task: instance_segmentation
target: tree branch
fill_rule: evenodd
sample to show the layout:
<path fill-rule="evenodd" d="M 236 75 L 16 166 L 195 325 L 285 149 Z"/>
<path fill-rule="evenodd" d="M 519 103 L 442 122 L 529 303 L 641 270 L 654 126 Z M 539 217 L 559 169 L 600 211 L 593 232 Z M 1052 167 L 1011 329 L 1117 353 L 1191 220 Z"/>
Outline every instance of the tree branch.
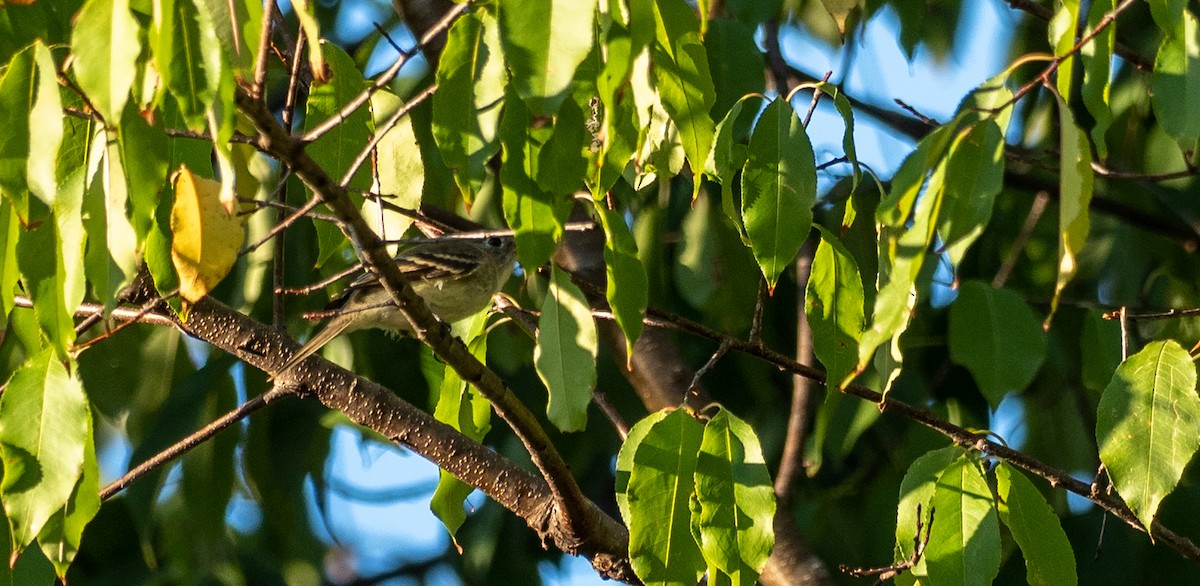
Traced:
<path fill-rule="evenodd" d="M 462 379 L 477 388 L 520 439 L 551 490 L 559 515 L 555 515 L 553 529 L 560 533 L 567 551 L 575 551 L 589 540 L 597 521 L 594 507 L 589 507 L 567 465 L 536 418 L 516 397 L 499 376 L 476 359 L 461 340 L 452 336 L 444 323 L 440 322 L 408 284 L 387 251 L 386 244 L 376 235 L 351 201 L 345 188 L 335 184 L 326 172 L 303 151 L 305 142 L 290 135 L 279 126 L 264 104 L 239 88 L 236 97 L 238 106 L 259 132 L 258 148 L 281 161 L 331 209 L 356 244 L 365 265 L 380 277 L 380 281 L 397 305 L 397 310 L 412 324 L 416 338 L 431 347 L 435 354 L 458 372 Z M 283 382 L 299 382 L 309 361 L 287 372 L 270 371 Z"/>

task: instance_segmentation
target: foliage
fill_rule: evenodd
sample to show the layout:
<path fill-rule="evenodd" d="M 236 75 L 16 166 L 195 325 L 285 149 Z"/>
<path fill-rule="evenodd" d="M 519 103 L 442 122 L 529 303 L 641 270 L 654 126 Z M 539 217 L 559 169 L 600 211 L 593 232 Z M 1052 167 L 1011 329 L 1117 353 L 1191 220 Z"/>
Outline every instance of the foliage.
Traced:
<path fill-rule="evenodd" d="M 326 39 L 345 7 L 297 1 L 277 20 L 274 3 L 8 0 L 0 12 L 0 341 L 0 492 L 12 561 L 0 581 L 19 583 L 134 581 L 265 583 L 349 582 L 343 548 L 330 545 L 309 510 L 329 515 L 331 433 L 353 428 L 365 446 L 400 444 L 443 468 L 430 505 L 458 546 L 421 563 L 389 559 L 397 576 L 449 565 L 468 583 L 534 582 L 537 560 L 580 553 L 605 577 L 656 584 L 798 584 L 797 559 L 822 583 L 873 574 L 907 584 L 1181 582 L 1195 575 L 1197 468 L 1188 466 L 1200 445 L 1200 407 L 1193 354 L 1200 338 L 1200 248 L 1197 143 L 1200 138 L 1200 27 L 1188 2 L 1064 2 L 1025 6 L 1010 65 L 966 94 L 947 120 L 931 121 L 864 101 L 786 60 L 783 29 L 852 47 L 868 20 L 894 18 L 904 53 L 951 51 L 961 10 L 958 2 L 795 2 L 647 0 L 482 0 L 457 5 L 426 34 L 426 72 L 407 67 L 416 49 L 370 80 L 363 73 L 382 34 L 339 45 Z M 508 283 L 501 320 L 485 314 L 443 329 L 386 262 L 400 238 L 445 221 L 447 210 L 514 233 L 522 278 Z M 291 292 L 335 282 L 361 265 L 381 276 L 420 339 L 392 342 L 366 331 L 329 344 L 323 360 L 280 373 L 294 346 L 279 331 L 302 332 L 321 300 Z M 915 146 L 889 178 L 861 161 L 864 124 L 905 136 Z M 137 469 L 120 482 L 104 476 L 125 444 Z M 1095 536 L 1107 515 L 1109 542 L 1094 564 Z M 258 523 L 235 524 L 234 506 L 253 506 Z M 813 147 L 819 136 L 834 136 L 839 153 Z M 474 488 L 492 500 L 472 514 Z"/>

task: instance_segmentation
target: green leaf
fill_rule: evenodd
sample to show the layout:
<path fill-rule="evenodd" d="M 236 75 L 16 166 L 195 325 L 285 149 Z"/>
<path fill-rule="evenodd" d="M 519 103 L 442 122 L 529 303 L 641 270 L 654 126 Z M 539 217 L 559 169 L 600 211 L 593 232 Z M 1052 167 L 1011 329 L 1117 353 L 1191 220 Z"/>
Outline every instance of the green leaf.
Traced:
<path fill-rule="evenodd" d="M 542 190 L 535 180 L 538 170 L 539 152 L 550 132 L 550 128 L 532 128 L 529 112 L 515 95 L 510 95 L 501 121 L 500 134 L 503 152 L 500 180 L 503 190 L 503 211 L 508 225 L 514 230 L 520 264 L 531 269 L 540 266 L 547 261 L 561 235 L 573 202 L 568 198 L 559 198 Z"/>
<path fill-rule="evenodd" d="M 136 234 L 139 245 L 143 244 L 151 229 L 160 194 L 166 183 L 168 163 L 164 155 L 168 148 L 167 138 L 163 130 L 151 126 L 131 107 L 126 109 L 121 126 L 118 131 L 120 156 L 128 189 L 130 208 L 130 220 Z"/>
<path fill-rule="evenodd" d="M 1078 254 L 1085 244 L 1090 230 L 1088 210 L 1093 193 L 1094 172 L 1091 167 L 1091 156 L 1086 134 L 1077 127 L 1068 105 L 1058 96 L 1061 130 L 1060 154 L 1059 219 L 1059 253 L 1058 274 L 1051 306 L 1051 318 L 1056 308 L 1063 290 L 1078 270 Z"/>
<path fill-rule="evenodd" d="M 538 186 L 546 192 L 560 196 L 569 196 L 584 186 L 584 177 L 587 171 L 587 160 L 584 156 L 584 148 L 592 143 L 587 134 L 583 112 L 573 100 L 565 100 L 559 108 L 553 126 L 553 133 L 538 152 L 537 174 L 536 179 Z"/>
<path fill-rule="evenodd" d="M 59 358 L 65 361 L 76 338 L 73 318 L 74 306 L 68 307 L 66 266 L 58 228 L 56 222 L 44 222 L 40 227 L 24 232 L 17 244 L 17 263 L 23 278 L 25 291 L 32 300 L 39 327 L 56 351 Z"/>
<path fill-rule="evenodd" d="M 825 9 L 834 20 L 837 26 L 839 32 L 844 38 L 846 29 L 846 21 L 849 15 L 859 4 L 859 0 L 821 0 Z"/>
<path fill-rule="evenodd" d="M 1109 383 L 1115 370 L 1121 362 L 1121 327 L 1119 321 L 1104 319 L 1104 312 L 1098 309 L 1089 309 L 1084 320 L 1084 326 L 1080 337 L 1081 377 L 1084 384 L 1088 389 L 1101 390 Z"/>
<path fill-rule="evenodd" d="M 32 49 L 37 72 L 35 86 L 31 92 L 32 102 L 29 112 L 29 145 L 27 171 L 30 192 L 48 206 L 53 206 L 57 195 L 57 172 L 56 165 L 64 131 L 64 114 L 60 98 L 56 66 L 48 48 L 40 42 L 36 42 Z"/>
<path fill-rule="evenodd" d="M 1031 586 L 1073 586 L 1078 582 L 1073 551 L 1058 518 L 1032 483 L 1019 470 L 1002 460 L 996 467 L 997 493 L 998 499 L 996 503 L 1000 518 L 1008 528 L 1022 551 L 1027 570 L 1026 579 Z"/>
<path fill-rule="evenodd" d="M 336 77 L 336 73 L 327 69 L 329 55 L 324 54 L 322 47 L 322 42 L 320 34 L 319 23 L 316 17 L 310 0 L 297 0 L 292 4 L 301 27 L 304 31 L 310 70 L 313 74 L 315 84 L 320 85 L 330 81 L 330 77 Z"/>
<path fill-rule="evenodd" d="M 1196 391 L 1196 370 L 1189 354 L 1175 341 L 1152 342 L 1120 365 L 1100 399 L 1097 415 L 1097 437 L 1101 460 L 1105 465 L 1115 488 L 1146 528 L 1150 527 L 1161 502 L 1176 486 L 1186 466 L 1200 445 L 1200 398 Z"/>
<path fill-rule="evenodd" d="M 950 264 L 957 267 L 970 245 L 981 235 L 991 217 L 995 199 L 1003 187 L 1004 169 L 1004 134 L 1001 127 L 993 120 L 984 120 L 963 133 L 955 140 L 946 156 L 945 199 L 938 223 L 938 233 L 948 254 Z"/>
<path fill-rule="evenodd" d="M 538 116 L 553 115 L 568 95 L 575 72 L 591 50 L 594 40 L 593 27 L 596 10 L 596 0 L 529 0 L 529 1 L 501 3 L 499 12 L 500 34 L 507 65 L 512 69 L 512 84 L 516 92 L 525 102 L 532 113 Z"/>
<path fill-rule="evenodd" d="M 778 98 L 764 111 L 752 135 L 742 176 L 742 217 L 751 248 L 772 292 L 780 275 L 793 261 L 810 230 L 816 196 L 816 174 L 813 150 L 803 125 L 788 102 Z"/>
<path fill-rule="evenodd" d="M 764 98 L 758 95 L 746 95 L 733 104 L 724 118 L 717 126 L 713 147 L 706 165 L 705 172 L 712 176 L 731 192 L 735 175 L 746 162 L 748 144 L 756 117 L 761 108 L 761 102 Z M 726 209 L 728 214 L 741 230 L 741 215 L 730 206 Z M 749 102 L 757 102 L 754 108 L 743 108 Z M 725 194 L 725 200 L 729 202 L 734 201 L 730 194 Z"/>
<path fill-rule="evenodd" d="M 695 586 L 706 568 L 699 546 L 691 533 L 691 513 L 689 502 L 695 488 L 694 475 L 704 433 L 703 427 L 683 409 L 678 409 L 653 423 L 638 443 L 629 442 L 634 436 L 632 432 L 622 449 L 622 455 L 628 450 L 634 452 L 625 495 L 628 511 L 625 520 L 630 532 L 629 552 L 631 563 L 637 576 L 647 584 Z"/>
<path fill-rule="evenodd" d="M 49 519 L 38 535 L 37 539 L 42 552 L 53 565 L 59 578 L 65 580 L 67 569 L 78 553 L 84 529 L 96 515 L 101 505 L 99 493 L 99 469 L 95 451 L 94 430 L 89 408 L 87 421 L 88 427 L 84 447 L 84 459 L 81 477 L 76 485 L 68 502 Z"/>
<path fill-rule="evenodd" d="M 948 447 L 926 453 L 912 462 L 901 483 L 897 511 L 895 561 L 900 562 L 909 560 L 914 554 L 914 537 L 923 538 L 928 527 L 930 515 L 930 505 L 939 475 L 962 454 L 962 450 L 954 447 Z M 926 558 L 922 557 L 909 573 L 897 577 L 897 583 L 913 584 L 913 577 L 922 579 L 927 577 Z M 917 537 L 918 521 L 921 525 L 920 530 L 921 535 Z M 918 506 L 921 510 L 918 518 Z"/>
<path fill-rule="evenodd" d="M 848 249 L 831 233 L 818 225 L 821 238 L 813 259 L 805 296 L 805 313 L 811 328 L 814 352 L 826 370 L 827 384 L 835 386 L 854 371 L 858 358 L 858 345 L 865 322 L 864 311 L 864 293 L 860 273 L 855 260 Z"/>
<path fill-rule="evenodd" d="M 1200 27 L 1191 11 L 1183 10 L 1182 16 L 1166 34 L 1157 53 L 1152 80 L 1152 104 L 1160 127 L 1177 140 L 1183 149 L 1189 151 L 1194 150 L 1200 137 L 1200 118 L 1194 115 L 1196 105 L 1200 103 Z"/>
<path fill-rule="evenodd" d="M 569 273 L 553 266 L 549 291 L 542 305 L 534 357 L 534 363 L 538 374 L 550 393 L 547 411 L 549 420 L 561 431 L 582 431 L 586 425 L 587 411 L 596 382 L 596 360 L 598 349 L 598 338 L 591 311 L 583 294 L 571 281 Z"/>
<path fill-rule="evenodd" d="M 964 454 L 945 469 L 938 477 L 931 504 L 935 512 L 925 553 L 930 584 L 990 585 L 999 572 L 1001 547 L 998 521 L 991 490 L 977 463 Z"/>
<path fill-rule="evenodd" d="M 215 34 L 226 63 L 231 65 L 241 79 L 246 79 L 256 66 L 256 59 L 261 42 L 261 32 L 263 13 L 262 4 L 254 2 L 229 2 L 225 0 L 196 0 L 208 23 L 228 23 L 215 27 Z"/>
<path fill-rule="evenodd" d="M 699 510 L 695 512 L 693 523 L 698 529 L 701 550 L 707 562 L 727 574 L 738 577 L 734 583 L 753 584 L 765 565 L 774 543 L 773 521 L 776 508 L 771 478 L 764 461 L 758 439 L 751 426 L 722 408 L 705 426 L 695 473 L 695 491 Z"/>
<path fill-rule="evenodd" d="M 360 107 L 307 147 L 305 151 L 335 179 L 349 188 L 356 207 L 361 206 L 362 198 L 354 191 L 370 189 L 370 166 L 365 164 L 359 167 L 348 180 L 342 181 L 354 160 L 369 141 L 373 130 L 370 112 L 365 108 Z M 339 113 L 342 107 L 365 89 L 366 84 L 354 60 L 340 47 L 327 43 L 322 45 L 332 77 L 327 83 L 313 86 L 307 105 L 306 130 L 310 130 Z M 317 265 L 323 265 L 337 251 L 348 245 L 340 230 L 329 222 L 315 222 L 320 248 Z M 317 197 L 309 188 L 309 197 Z"/>
<path fill-rule="evenodd" d="M 1092 143 L 1096 145 L 1098 156 L 1102 159 L 1107 157 L 1105 134 L 1113 119 L 1113 114 L 1109 102 L 1112 59 L 1115 43 L 1115 23 L 1102 30 L 1091 40 L 1082 47 L 1079 54 L 1084 68 L 1084 75 L 1080 90 L 1082 100 L 1088 112 L 1094 118 L 1094 125 L 1090 132 Z M 1085 34 L 1090 34 L 1104 17 L 1108 13 L 1115 9 L 1116 0 L 1100 0 L 1092 3 L 1088 16 L 1088 26 Z"/>
<path fill-rule="evenodd" d="M 1187 0 L 1148 0 L 1147 3 L 1149 7 L 1151 15 L 1157 25 L 1164 33 L 1169 34 L 1179 25 L 1181 14 L 1185 11 L 1187 4 Z"/>
<path fill-rule="evenodd" d="M 651 414 L 634 424 L 630 429 L 618 453 L 615 470 L 615 497 L 622 519 L 628 524 L 631 517 L 628 492 L 631 473 L 634 466 L 634 457 L 637 449 L 656 424 L 673 412 L 668 410 L 662 410 Z"/>
<path fill-rule="evenodd" d="M 755 42 L 753 28 L 737 21 L 722 18 L 712 21 L 708 33 L 703 37 L 715 94 L 715 98 L 710 114 L 714 116 L 722 116 L 738 101 L 748 94 L 760 94 L 764 91 L 765 81 L 762 72 L 765 66 L 762 53 Z"/>
<path fill-rule="evenodd" d="M 696 33 L 692 33 L 677 43 L 673 55 L 660 45 L 655 45 L 652 54 L 654 62 L 654 81 L 663 107 L 677 127 L 683 151 L 691 165 L 693 173 L 693 200 L 698 195 L 701 183 L 700 178 L 713 143 L 715 125 L 709 113 L 715 102 L 716 96 L 709 70 L 706 52 Z"/>
<path fill-rule="evenodd" d="M 899 367 L 899 338 L 907 328 L 917 301 L 917 288 L 916 283 L 934 235 L 943 196 L 945 165 L 940 163 L 933 171 L 924 192 L 916 202 L 911 225 L 907 227 L 890 227 L 886 224 L 880 228 L 879 280 L 881 284 L 875 301 L 871 326 L 864 332 L 860 342 L 858 372 L 864 370 L 870 363 L 876 349 L 885 343 L 890 343 L 889 356 L 896 364 L 893 375 Z M 888 376 L 885 392 L 893 378 Z"/>
<path fill-rule="evenodd" d="M 1040 323 L 1032 308 L 1016 293 L 1008 289 L 996 289 L 980 281 L 968 281 L 961 286 L 958 297 L 951 307 L 949 321 L 949 351 L 952 360 L 968 369 L 991 406 L 996 408 L 1007 394 L 1024 390 L 1033 380 L 1046 356 L 1046 339 Z"/>
<path fill-rule="evenodd" d="M 490 429 L 491 404 L 472 387 L 467 384 L 450 365 L 445 365 L 434 413 L 436 419 L 451 426 L 473 440 L 482 441 Z M 431 499 L 430 508 L 443 524 L 454 540 L 466 517 L 464 501 L 475 489 L 444 470 L 440 470 L 438 484 Z M 487 337 L 482 335 L 487 322 L 487 312 L 480 312 L 471 323 L 470 332 L 467 337 L 470 351 L 481 362 L 486 357 Z"/>
<path fill-rule="evenodd" d="M 30 124 L 24 122 L 14 124 L 10 122 L 0 136 L 0 192 L 12 201 L 19 216 L 28 221 L 30 181 L 27 177 L 31 144 Z M 29 121 L 32 108 L 29 98 L 34 92 L 37 77 L 34 60 L 34 49 L 30 48 L 16 54 L 8 64 L 0 83 L 0 119 L 11 121 Z"/>
<path fill-rule="evenodd" d="M 497 134 L 507 77 L 504 67 L 497 24 L 486 10 L 466 13 L 456 21 L 448 34 L 446 46 L 439 61 L 437 76 L 439 91 L 433 96 L 432 119 L 433 135 L 443 159 L 452 172 L 467 201 L 471 201 L 481 187 L 486 176 L 486 163 L 498 152 L 500 145 Z"/>
<path fill-rule="evenodd" d="M 411 117 L 406 115 L 381 137 L 375 149 L 378 192 L 391 197 L 387 200 L 392 204 L 411 210 L 419 209 L 421 203 L 425 181 L 423 159 Z M 363 216 L 377 233 L 386 240 L 401 236 L 412 224 L 412 218 L 382 205 L 372 198 L 364 202 L 362 210 Z M 388 91 L 380 91 L 372 96 L 371 103 L 375 129 L 381 129 L 384 121 L 405 105 L 398 97 Z"/>
<path fill-rule="evenodd" d="M 9 314 L 15 306 L 15 290 L 20 278 L 20 273 L 17 260 L 17 247 L 21 232 L 19 219 L 13 205 L 7 198 L 0 197 L 0 328 L 6 328 Z"/>
<path fill-rule="evenodd" d="M 853 167 L 853 172 L 850 190 L 852 193 L 857 187 L 862 175 L 862 171 L 857 157 L 854 139 L 854 122 L 852 106 L 849 100 L 839 87 L 827 82 L 819 82 L 813 85 L 818 90 L 834 98 L 835 108 L 843 119 L 844 129 L 842 142 L 844 155 Z"/>
<path fill-rule="evenodd" d="M 1056 57 L 1067 56 L 1075 44 L 1077 26 L 1079 22 L 1079 16 L 1080 4 L 1079 0 L 1062 0 L 1057 11 L 1048 26 L 1049 41 Z M 1058 93 L 1063 99 L 1070 100 L 1073 71 L 1076 60 L 1072 57 L 1064 60 L 1060 64 L 1056 75 Z"/>
<path fill-rule="evenodd" d="M 150 44 L 153 51 L 156 66 L 166 86 L 175 97 L 191 130 L 203 130 L 206 124 L 205 116 L 207 109 L 216 98 L 219 86 L 221 63 L 215 28 L 201 13 L 192 0 L 154 0 Z"/>
<path fill-rule="evenodd" d="M 66 506 L 83 472 L 89 424 L 89 407 L 82 386 L 49 349 L 31 356 L 9 380 L 0 402 L 0 450 L 4 463 L 4 477 L 0 487 L 0 494 L 11 525 L 14 544 L 20 549 L 31 542 L 55 512 Z"/>
<path fill-rule="evenodd" d="M 606 272 L 606 296 L 618 326 L 625 335 L 627 355 L 632 355 L 632 349 L 643 329 L 643 314 L 648 304 L 648 278 L 644 267 L 639 257 L 636 243 L 623 216 L 619 210 L 608 209 L 603 202 L 596 202 L 597 211 L 606 235 L 604 253 Z"/>
<path fill-rule="evenodd" d="M 141 50 L 139 28 L 130 11 L 129 0 L 89 0 L 79 13 L 72 38 L 72 54 L 75 58 L 73 69 L 79 86 L 87 94 L 89 101 L 110 126 L 116 126 L 119 122 L 136 76 L 136 61 Z"/>

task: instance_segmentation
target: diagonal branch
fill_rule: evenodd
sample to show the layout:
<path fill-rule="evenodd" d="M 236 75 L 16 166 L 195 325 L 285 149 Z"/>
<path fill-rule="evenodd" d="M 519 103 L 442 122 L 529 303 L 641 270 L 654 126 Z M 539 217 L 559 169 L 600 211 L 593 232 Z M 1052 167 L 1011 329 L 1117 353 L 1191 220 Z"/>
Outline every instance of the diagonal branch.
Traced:
<path fill-rule="evenodd" d="M 445 324 L 439 321 L 407 283 L 388 253 L 386 245 L 373 231 L 352 202 L 345 188 L 338 185 L 303 149 L 305 143 L 285 131 L 262 102 L 239 89 L 236 96 L 239 109 L 249 118 L 259 135 L 257 148 L 281 161 L 329 207 L 357 246 L 366 266 L 380 277 L 380 281 L 397 305 L 397 309 L 412 325 L 417 338 L 431 347 L 436 355 L 454 368 L 464 380 L 477 388 L 520 439 L 551 490 L 559 514 L 554 517 L 564 538 L 578 546 L 587 540 L 597 522 L 594 509 L 589 507 L 569 468 L 536 418 L 516 397 L 499 376 L 473 356 L 462 341 L 452 336 Z M 303 378 L 292 371 L 285 373 L 272 371 L 283 383 Z"/>

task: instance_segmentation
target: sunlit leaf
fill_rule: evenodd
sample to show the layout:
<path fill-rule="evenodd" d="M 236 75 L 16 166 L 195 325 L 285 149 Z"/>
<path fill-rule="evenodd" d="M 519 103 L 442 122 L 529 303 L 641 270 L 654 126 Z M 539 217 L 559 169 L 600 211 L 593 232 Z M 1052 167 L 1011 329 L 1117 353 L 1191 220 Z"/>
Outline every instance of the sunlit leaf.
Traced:
<path fill-rule="evenodd" d="M 1186 466 L 1200 445 L 1200 398 L 1196 390 L 1196 367 L 1188 353 L 1176 341 L 1152 342 L 1120 365 L 1101 397 L 1097 412 L 1096 433 L 1100 454 L 1115 488 L 1145 527 L 1149 528 L 1163 499 L 1175 488 Z"/>
<path fill-rule="evenodd" d="M 1091 167 L 1091 154 L 1087 142 L 1087 135 L 1077 127 L 1068 105 L 1059 96 L 1058 101 L 1061 128 L 1060 155 L 1059 209 L 1059 252 L 1058 274 L 1051 306 L 1051 316 L 1055 311 L 1062 292 L 1078 270 L 1078 254 L 1086 242 L 1090 229 L 1088 210 L 1093 194 L 1094 173 Z"/>
<path fill-rule="evenodd" d="M 906 562 L 913 556 L 916 539 L 923 538 L 928 529 L 930 517 L 930 504 L 933 498 L 938 478 L 944 470 L 962 454 L 962 449 L 948 447 L 928 452 L 912 462 L 901 483 L 897 508 L 895 562 Z M 913 578 L 922 579 L 927 577 L 926 559 L 922 557 L 910 572 L 897 576 L 897 584 L 910 585 L 914 583 Z M 918 536 L 918 523 L 920 531 Z"/>
<path fill-rule="evenodd" d="M 753 584 L 766 562 L 774 543 L 773 519 L 775 514 L 775 497 L 770 476 L 763 458 L 757 436 L 749 425 L 723 408 L 705 426 L 695 473 L 695 487 L 698 506 L 693 523 L 698 529 L 701 549 L 707 562 L 733 577 L 736 584 Z"/>
<path fill-rule="evenodd" d="M 405 115 L 380 140 L 376 147 L 377 192 L 387 197 L 387 203 L 409 210 L 419 209 L 421 203 L 425 181 L 424 164 L 411 117 Z M 381 238 L 392 239 L 400 237 L 412 225 L 412 218 L 372 199 L 364 202 L 362 210 L 363 216 Z M 391 92 L 381 91 L 372 96 L 371 102 L 375 128 L 382 132 L 382 123 L 405 104 Z"/>
<path fill-rule="evenodd" d="M 78 16 L 72 38 L 72 53 L 75 58 L 73 69 L 80 88 L 88 95 L 90 102 L 110 126 L 116 126 L 119 122 L 136 75 L 136 60 L 141 50 L 139 28 L 130 11 L 129 0 L 88 0 Z"/>
<path fill-rule="evenodd" d="M 813 258 L 805 298 L 805 310 L 812 332 L 813 351 L 826 369 L 828 383 L 835 386 L 854 371 L 858 358 L 858 345 L 864 325 L 864 291 L 858 266 L 850 252 L 833 234 L 820 228 L 821 239 Z"/>
<path fill-rule="evenodd" d="M 196 303 L 225 277 L 237 259 L 244 237 L 242 216 L 228 214 L 219 201 L 219 183 L 213 180 L 196 177 L 185 167 L 179 171 L 174 183 L 175 200 L 171 215 L 172 247 L 173 264 L 180 278 L 180 295 L 189 302 Z"/>
<path fill-rule="evenodd" d="M 79 298 L 71 300 L 67 298 L 67 279 L 65 259 L 57 222 L 44 222 L 39 228 L 22 232 L 16 247 L 17 262 L 24 284 L 25 293 L 32 299 L 34 312 L 41 330 L 56 351 L 59 359 L 65 360 L 76 338 L 73 319 L 74 305 L 68 306 L 69 301 L 78 304 Z"/>
<path fill-rule="evenodd" d="M 364 106 L 340 120 L 338 124 L 307 147 L 305 151 L 335 180 L 351 188 L 351 198 L 358 207 L 363 199 L 355 190 L 368 190 L 371 184 L 369 163 L 361 165 L 347 178 L 351 165 L 368 142 L 373 131 L 370 111 Z M 321 44 L 332 78 L 326 83 L 314 86 L 307 103 L 306 129 L 310 129 L 339 114 L 344 105 L 365 89 L 366 85 L 358 66 L 344 50 L 331 43 Z M 318 264 L 322 265 L 337 251 L 346 245 L 346 240 L 339 229 L 330 222 L 314 222 L 317 229 L 319 247 Z M 309 189 L 309 197 L 316 197 Z"/>
<path fill-rule="evenodd" d="M 437 76 L 439 90 L 433 97 L 432 122 L 433 134 L 445 163 L 451 170 L 459 187 L 469 202 L 480 188 L 486 175 L 485 163 L 498 152 L 500 145 L 497 134 L 507 75 L 504 68 L 497 24 L 487 11 L 465 14 L 457 20 L 448 33 L 446 47 L 439 61 Z"/>
<path fill-rule="evenodd" d="M 1168 31 L 1158 50 L 1152 81 L 1152 102 L 1159 125 L 1180 143 L 1185 150 L 1194 150 L 1200 137 L 1200 118 L 1194 115 L 1196 105 L 1200 103 L 1200 29 L 1196 18 L 1190 10 L 1184 10 L 1174 27 Z"/>
<path fill-rule="evenodd" d="M 1002 189 L 1005 166 L 1004 159 L 1004 135 L 999 125 L 989 119 L 973 126 L 955 141 L 946 158 L 945 202 L 938 220 L 938 232 L 951 264 L 957 267 L 970 245 L 982 234 L 991 217 L 995 199 Z"/>
<path fill-rule="evenodd" d="M 1100 32 L 1080 49 L 1080 56 L 1084 70 L 1083 82 L 1080 87 L 1081 97 L 1088 112 L 1093 117 L 1095 124 L 1089 133 L 1101 159 L 1107 156 L 1105 133 L 1112 123 L 1113 115 L 1109 102 L 1111 70 L 1116 34 L 1116 24 L 1114 23 Z M 1093 1 L 1088 16 L 1088 26 L 1085 34 L 1090 34 L 1093 30 L 1108 13 L 1115 9 L 1116 0 Z"/>
<path fill-rule="evenodd" d="M 450 365 L 445 365 L 434 415 L 440 421 L 449 425 L 473 440 L 482 441 L 490 428 L 491 404 L 472 387 L 467 384 Z M 430 501 L 430 508 L 443 524 L 454 540 L 466 517 L 463 503 L 475 488 L 440 469 L 438 485 Z M 472 320 L 468 337 L 470 350 L 475 357 L 482 361 L 486 355 L 487 337 L 481 335 L 487 323 L 487 312 L 481 312 Z"/>
<path fill-rule="evenodd" d="M 0 487 L 0 494 L 11 525 L 14 544 L 21 549 L 31 542 L 55 512 L 66 506 L 83 472 L 90 415 L 87 400 L 78 379 L 69 373 L 52 351 L 45 350 L 31 356 L 9 380 L 0 402 L 0 449 L 4 462 L 4 477 Z"/>
<path fill-rule="evenodd" d="M 531 127 L 529 113 L 515 95 L 510 95 L 501 123 L 500 136 L 503 147 L 503 158 L 500 173 L 500 180 L 503 190 L 503 210 L 506 221 L 514 231 L 520 264 L 525 267 L 538 267 L 548 260 L 563 230 L 572 202 L 571 198 L 559 197 L 541 190 L 535 179 L 538 174 L 539 152 L 552 129 Z"/>
<path fill-rule="evenodd" d="M 539 116 L 555 114 L 567 95 L 576 69 L 586 58 L 593 45 L 593 25 L 596 9 L 596 0 L 529 0 L 529 1 L 501 3 L 499 13 L 500 37 L 504 47 L 505 59 L 513 73 L 512 83 L 516 92 L 525 102 L 532 113 Z"/>
<path fill-rule="evenodd" d="M 712 145 L 715 129 L 714 123 L 709 113 L 715 101 L 715 92 L 709 70 L 705 48 L 697 38 L 689 42 L 680 42 L 673 55 L 657 44 L 654 50 L 654 78 L 662 105 L 678 129 L 683 150 L 691 165 L 693 173 L 693 199 L 698 194 L 700 186 L 700 176 Z"/>
<path fill-rule="evenodd" d="M 318 20 L 315 16 L 310 0 L 298 0 L 293 3 L 296 16 L 301 27 L 305 31 L 306 51 L 309 62 L 309 66 L 315 84 L 319 86 L 330 80 L 332 76 L 336 77 L 337 73 L 329 71 L 326 66 L 329 56 L 323 52 Z"/>
<path fill-rule="evenodd" d="M 935 512 L 925 553 L 930 584 L 990 585 L 999 572 L 1001 552 L 999 525 L 991 490 L 977 463 L 968 456 L 962 455 L 938 476 L 930 506 Z"/>
<path fill-rule="evenodd" d="M 1031 482 L 1019 470 L 1002 460 L 996 467 L 997 497 L 996 505 L 1001 519 L 1008 528 L 1021 549 L 1027 570 L 1026 579 L 1031 586 L 1072 586 L 1078 582 L 1076 573 L 1074 553 L 1057 516 Z"/>
<path fill-rule="evenodd" d="M 154 0 L 150 42 L 157 69 L 168 89 L 173 93 L 190 128 L 197 131 L 204 129 L 206 125 L 205 115 L 208 108 L 216 98 L 220 82 L 221 57 L 215 27 L 191 0 Z"/>
<path fill-rule="evenodd" d="M 625 335 L 627 355 L 632 355 L 632 349 L 643 329 L 643 314 L 648 303 L 648 283 L 645 269 L 638 255 L 638 248 L 622 214 L 617 210 L 608 209 L 601 201 L 595 205 L 606 235 L 604 251 L 607 283 L 606 296 L 617 324 Z"/>
<path fill-rule="evenodd" d="M 549 290 L 542 305 L 538 327 L 537 344 L 534 351 L 534 365 L 549 394 L 547 413 L 549 419 L 560 431 L 581 431 L 586 426 L 587 412 L 596 382 L 596 362 L 598 338 L 591 311 L 583 294 L 571 281 L 568 273 L 554 266 Z"/>
<path fill-rule="evenodd" d="M 813 150 L 805 129 L 789 103 L 777 98 L 763 113 L 752 135 L 748 150 L 748 157 L 742 172 L 742 217 L 751 248 L 770 289 L 774 289 L 780 275 L 793 261 L 810 229 L 813 216 L 812 208 L 816 197 L 816 174 Z"/>
<path fill-rule="evenodd" d="M 628 510 L 625 520 L 630 532 L 629 556 L 637 576 L 645 583 L 695 586 L 706 567 L 699 547 L 691 533 L 691 513 L 689 502 L 695 489 L 694 476 L 703 436 L 703 426 L 681 408 L 651 424 L 650 429 L 640 433 L 641 441 L 635 444 L 627 440 L 622 449 L 623 459 L 626 451 L 633 451 L 632 464 L 624 496 Z"/>

